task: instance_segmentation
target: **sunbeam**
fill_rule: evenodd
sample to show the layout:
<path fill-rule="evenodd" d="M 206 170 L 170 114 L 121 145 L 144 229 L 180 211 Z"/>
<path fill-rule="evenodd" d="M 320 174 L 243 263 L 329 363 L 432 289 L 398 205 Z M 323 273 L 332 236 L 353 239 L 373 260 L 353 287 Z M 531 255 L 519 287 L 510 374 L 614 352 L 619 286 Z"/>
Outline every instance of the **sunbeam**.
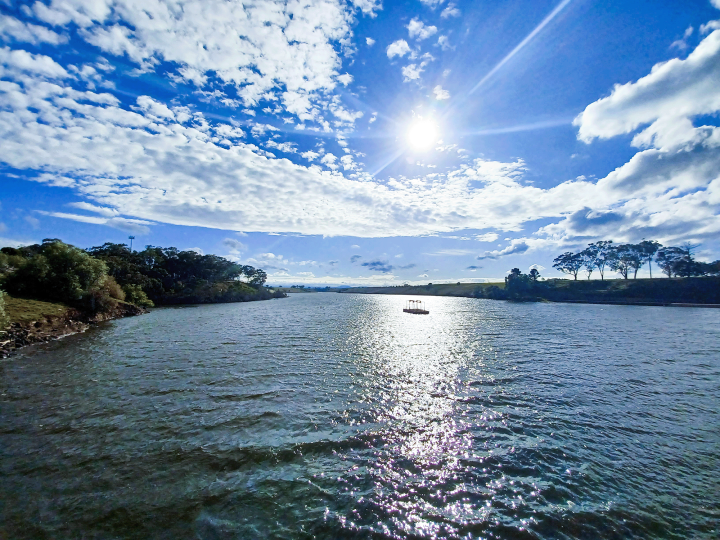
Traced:
<path fill-rule="evenodd" d="M 546 26 L 573 0 L 563 0 L 546 18 L 507 55 L 489 72 L 475 85 L 468 95 L 471 95 L 496 73 L 500 69 L 521 50 Z"/>
<path fill-rule="evenodd" d="M 514 126 L 497 128 L 488 128 L 464 132 L 460 133 L 461 136 L 480 136 L 530 131 L 551 128 L 561 126 L 570 126 L 573 120 L 572 116 L 571 117 L 563 118 L 544 121 Z"/>

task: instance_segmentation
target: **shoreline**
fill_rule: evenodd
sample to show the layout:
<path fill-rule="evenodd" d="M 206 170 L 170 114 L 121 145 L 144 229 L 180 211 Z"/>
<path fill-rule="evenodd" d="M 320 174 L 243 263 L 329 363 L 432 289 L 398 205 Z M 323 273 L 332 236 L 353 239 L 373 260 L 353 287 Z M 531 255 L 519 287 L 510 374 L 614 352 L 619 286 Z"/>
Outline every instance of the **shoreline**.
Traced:
<path fill-rule="evenodd" d="M 40 320 L 23 323 L 15 322 L 4 332 L 4 336 L 0 340 L 0 359 L 7 358 L 21 349 L 31 345 L 53 341 L 72 335 L 84 332 L 91 327 L 103 322 L 148 313 L 148 310 L 139 307 L 132 304 L 120 303 L 117 307 L 106 313 L 89 314 L 70 307 L 64 314 L 58 316 L 52 315 L 45 315 Z"/>

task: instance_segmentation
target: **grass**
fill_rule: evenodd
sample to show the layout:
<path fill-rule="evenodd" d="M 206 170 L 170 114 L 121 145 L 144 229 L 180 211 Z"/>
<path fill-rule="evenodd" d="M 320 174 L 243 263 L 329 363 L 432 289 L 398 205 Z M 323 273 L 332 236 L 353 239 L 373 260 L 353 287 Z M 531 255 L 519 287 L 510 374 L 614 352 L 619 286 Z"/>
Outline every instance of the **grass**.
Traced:
<path fill-rule="evenodd" d="M 43 319 L 47 317 L 60 317 L 66 314 L 71 308 L 63 304 L 18 298 L 5 295 L 5 311 L 11 322 L 25 324 Z"/>

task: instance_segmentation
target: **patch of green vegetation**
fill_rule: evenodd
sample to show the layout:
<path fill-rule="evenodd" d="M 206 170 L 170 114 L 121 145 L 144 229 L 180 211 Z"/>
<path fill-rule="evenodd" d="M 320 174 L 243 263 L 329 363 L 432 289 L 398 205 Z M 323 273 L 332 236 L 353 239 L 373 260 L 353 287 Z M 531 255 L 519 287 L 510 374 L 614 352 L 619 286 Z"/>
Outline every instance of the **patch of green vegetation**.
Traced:
<path fill-rule="evenodd" d="M 281 292 L 286 293 L 314 293 L 318 291 L 315 289 L 308 288 L 288 287 L 273 287 L 272 290 Z"/>
<path fill-rule="evenodd" d="M 67 314 L 71 308 L 63 304 L 12 297 L 5 294 L 5 311 L 11 323 L 18 323 L 25 324 L 40 320 L 49 317 L 61 317 Z"/>

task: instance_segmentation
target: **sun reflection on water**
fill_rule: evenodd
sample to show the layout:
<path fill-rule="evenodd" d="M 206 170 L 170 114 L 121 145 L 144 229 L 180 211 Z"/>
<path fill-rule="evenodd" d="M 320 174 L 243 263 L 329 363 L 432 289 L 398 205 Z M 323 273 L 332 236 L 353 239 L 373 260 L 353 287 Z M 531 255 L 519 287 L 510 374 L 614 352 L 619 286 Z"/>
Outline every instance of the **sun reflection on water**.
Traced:
<path fill-rule="evenodd" d="M 354 347 L 362 352 L 361 362 L 372 372 L 366 379 L 375 382 L 375 386 L 364 388 L 358 399 L 367 406 L 366 413 L 384 443 L 375 449 L 372 462 L 365 465 L 374 482 L 374 488 L 369 496 L 373 505 L 390 517 L 394 529 L 405 533 L 431 537 L 453 529 L 450 523 L 458 524 L 471 519 L 476 521 L 490 514 L 490 507 L 483 507 L 480 512 L 461 495 L 467 490 L 457 473 L 466 466 L 462 462 L 480 457 L 474 454 L 471 426 L 463 399 L 467 391 L 459 375 L 465 369 L 475 349 L 467 345 L 473 342 L 465 330 L 464 313 L 448 308 L 441 298 L 431 302 L 430 315 L 414 315 L 401 312 L 406 297 L 373 297 L 359 315 L 352 337 Z"/>

